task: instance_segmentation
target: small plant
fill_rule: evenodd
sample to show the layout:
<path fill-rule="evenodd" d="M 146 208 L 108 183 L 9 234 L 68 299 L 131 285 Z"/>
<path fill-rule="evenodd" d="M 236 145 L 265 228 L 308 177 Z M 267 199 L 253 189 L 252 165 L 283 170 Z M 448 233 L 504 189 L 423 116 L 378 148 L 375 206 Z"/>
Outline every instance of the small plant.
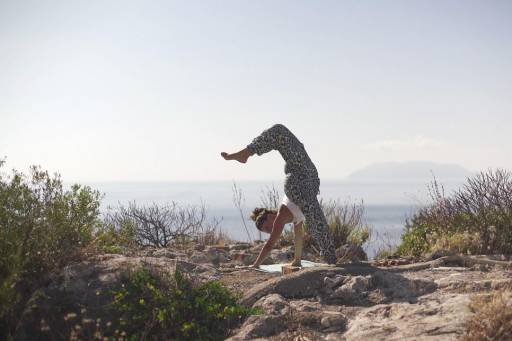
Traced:
<path fill-rule="evenodd" d="M 490 295 L 480 296 L 474 298 L 470 305 L 470 309 L 474 314 L 466 323 L 466 330 L 464 335 L 461 340 L 466 341 L 495 340 L 512 340 L 512 291 L 508 290 L 496 292 Z"/>
<path fill-rule="evenodd" d="M 120 329 L 124 331 L 129 338 L 142 339 L 203 340 L 223 340 L 227 335 L 228 331 L 245 317 L 250 314 L 256 313 L 256 311 L 238 304 L 237 299 L 230 291 L 218 282 L 209 282 L 202 284 L 196 284 L 177 270 L 171 278 L 155 273 L 143 268 L 131 274 L 124 287 L 114 292 L 114 305 L 120 313 Z"/>

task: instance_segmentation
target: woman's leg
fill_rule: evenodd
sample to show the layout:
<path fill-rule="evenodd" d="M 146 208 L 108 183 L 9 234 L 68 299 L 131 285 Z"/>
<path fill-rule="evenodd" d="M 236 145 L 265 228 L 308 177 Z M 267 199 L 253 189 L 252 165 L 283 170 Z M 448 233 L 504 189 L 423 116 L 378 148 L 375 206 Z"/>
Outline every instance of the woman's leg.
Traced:
<path fill-rule="evenodd" d="M 280 124 L 276 124 L 271 127 L 263 131 L 259 136 L 255 137 L 252 141 L 247 147 L 252 153 L 255 153 L 259 156 L 272 150 L 276 150 L 283 146 L 286 140 L 290 140 L 293 135 L 284 125 Z"/>
<path fill-rule="evenodd" d="M 336 264 L 335 247 L 329 229 L 326 218 L 318 201 L 317 197 L 319 186 L 319 180 L 317 179 L 300 181 L 291 176 L 286 179 L 285 186 L 285 194 L 294 202 L 299 206 L 305 217 L 309 232 L 315 241 L 320 250 L 322 256 L 328 264 Z"/>

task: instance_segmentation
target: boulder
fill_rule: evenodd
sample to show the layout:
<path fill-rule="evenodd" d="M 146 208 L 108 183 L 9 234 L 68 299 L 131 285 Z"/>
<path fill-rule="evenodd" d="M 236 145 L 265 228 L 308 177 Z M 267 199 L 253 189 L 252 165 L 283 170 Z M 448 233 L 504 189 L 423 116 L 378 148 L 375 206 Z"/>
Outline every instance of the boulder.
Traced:
<path fill-rule="evenodd" d="M 370 341 L 385 340 L 458 340 L 465 329 L 465 321 L 470 313 L 468 306 L 470 299 L 468 295 L 450 295 L 441 299 L 421 299 L 417 304 L 401 303 L 395 303 L 384 305 L 378 305 L 366 309 L 360 313 L 349 323 L 347 332 L 343 335 L 347 341 L 366 340 Z"/>
<path fill-rule="evenodd" d="M 319 311 L 321 310 L 321 306 L 319 302 L 307 300 L 294 300 L 289 302 L 291 308 L 296 311 L 299 312 L 314 312 Z"/>
<path fill-rule="evenodd" d="M 335 331 L 344 330 L 346 327 L 347 323 L 347 319 L 343 314 L 334 312 L 324 312 L 324 316 L 321 318 L 320 323 L 323 330 L 327 332 L 327 331 L 331 332 Z"/>
<path fill-rule="evenodd" d="M 257 254 L 245 251 L 238 251 L 234 250 L 236 251 L 231 251 L 230 254 L 231 258 L 236 262 L 240 263 L 244 265 L 249 265 L 253 264 L 257 257 Z"/>
<path fill-rule="evenodd" d="M 368 259 L 366 252 L 363 250 L 361 246 L 349 244 L 345 244 L 337 249 L 336 251 L 336 255 L 338 259 L 348 260 L 354 262 L 363 261 L 367 261 Z"/>
<path fill-rule="evenodd" d="M 253 315 L 248 318 L 236 334 L 236 335 L 226 340 L 232 341 L 245 340 L 253 340 L 259 338 L 264 338 L 272 336 L 277 334 L 287 329 L 284 316 L 268 315 Z"/>
<path fill-rule="evenodd" d="M 258 300 L 253 306 L 255 308 L 260 308 L 268 314 L 273 315 L 284 315 L 290 312 L 290 305 L 281 295 L 277 294 L 270 294 Z"/>
<path fill-rule="evenodd" d="M 411 302 L 415 300 L 415 298 L 435 291 L 438 286 L 433 280 L 427 279 L 410 279 L 392 272 L 384 271 L 378 271 L 373 274 L 374 285 L 380 288 L 392 299 L 397 299 L 406 300 Z"/>
<path fill-rule="evenodd" d="M 231 260 L 229 253 L 225 248 L 215 247 L 210 247 L 205 250 L 206 256 L 209 262 L 215 265 L 228 262 Z"/>
<path fill-rule="evenodd" d="M 190 261 L 194 262 L 195 263 L 208 263 L 209 261 L 209 260 L 206 254 L 202 252 L 198 251 L 194 251 L 192 255 L 190 257 Z"/>
<path fill-rule="evenodd" d="M 324 278 L 324 282 L 325 286 L 329 289 L 333 289 L 338 286 L 339 286 L 344 283 L 348 278 L 349 280 L 349 276 L 336 275 L 338 276 L 330 277 L 326 277 Z"/>
<path fill-rule="evenodd" d="M 333 297 L 342 299 L 347 300 L 353 300 L 358 297 L 367 293 L 371 289 L 372 285 L 372 276 L 355 276 L 351 277 L 344 281 L 344 284 L 336 289 L 333 294 Z"/>

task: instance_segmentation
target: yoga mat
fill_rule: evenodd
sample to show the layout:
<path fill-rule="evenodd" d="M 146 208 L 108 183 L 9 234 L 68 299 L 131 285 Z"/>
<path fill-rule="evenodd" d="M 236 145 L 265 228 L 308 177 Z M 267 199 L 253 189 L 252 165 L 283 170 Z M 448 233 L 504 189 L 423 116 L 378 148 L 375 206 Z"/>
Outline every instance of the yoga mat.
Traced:
<path fill-rule="evenodd" d="M 256 270 L 264 272 L 273 273 L 281 273 L 282 271 L 282 267 L 291 263 L 279 263 L 281 264 L 260 265 L 258 269 L 256 269 Z M 302 268 L 317 267 L 328 266 L 328 264 L 322 263 L 317 263 L 305 260 L 301 261 Z"/>

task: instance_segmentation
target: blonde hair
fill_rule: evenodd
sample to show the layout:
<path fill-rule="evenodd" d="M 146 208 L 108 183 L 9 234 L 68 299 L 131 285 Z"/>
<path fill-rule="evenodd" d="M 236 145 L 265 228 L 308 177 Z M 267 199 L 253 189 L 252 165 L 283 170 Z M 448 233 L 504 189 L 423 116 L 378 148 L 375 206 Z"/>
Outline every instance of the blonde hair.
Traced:
<path fill-rule="evenodd" d="M 277 211 L 275 210 L 265 208 L 261 208 L 257 207 L 253 211 L 251 215 L 251 219 L 255 222 L 256 227 L 260 230 L 261 230 L 261 226 L 265 223 L 268 214 L 277 214 Z"/>

